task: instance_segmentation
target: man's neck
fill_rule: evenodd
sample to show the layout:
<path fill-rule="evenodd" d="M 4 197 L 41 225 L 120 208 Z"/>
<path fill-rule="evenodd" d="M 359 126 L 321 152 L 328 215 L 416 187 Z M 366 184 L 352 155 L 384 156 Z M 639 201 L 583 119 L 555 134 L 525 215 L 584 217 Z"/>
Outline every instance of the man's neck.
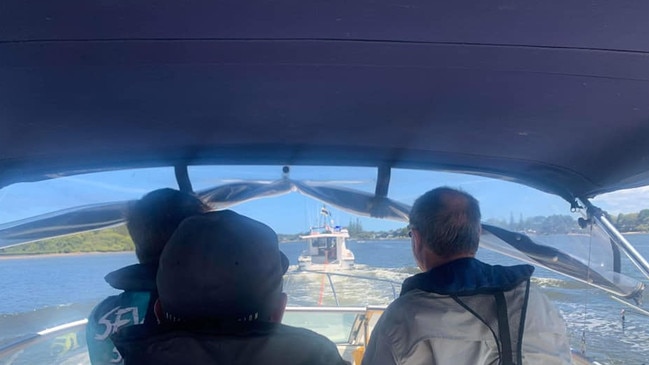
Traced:
<path fill-rule="evenodd" d="M 475 253 L 464 253 L 451 256 L 447 257 L 442 257 L 437 255 L 433 253 L 429 253 L 424 259 L 422 270 L 424 271 L 428 271 L 432 269 L 443 265 L 461 258 L 471 258 L 475 257 Z"/>

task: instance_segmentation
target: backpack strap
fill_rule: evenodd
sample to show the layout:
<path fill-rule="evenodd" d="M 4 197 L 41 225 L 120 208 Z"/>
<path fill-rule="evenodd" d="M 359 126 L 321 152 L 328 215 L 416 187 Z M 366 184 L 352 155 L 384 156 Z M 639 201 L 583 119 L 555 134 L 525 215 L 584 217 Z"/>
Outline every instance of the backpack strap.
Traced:
<path fill-rule="evenodd" d="M 506 300 L 503 292 L 499 292 L 494 294 L 496 305 L 498 324 L 499 337 L 501 342 L 501 364 L 506 365 L 514 365 L 512 352 L 513 352 L 508 318 L 507 305 Z"/>
<path fill-rule="evenodd" d="M 496 303 L 497 316 L 498 320 L 499 335 L 501 343 L 501 364 L 505 365 L 522 364 L 522 348 L 524 328 L 525 321 L 529 297 L 530 281 L 528 278 L 526 285 L 523 304 L 521 310 L 516 348 L 517 347 L 515 352 L 512 344 L 510 327 L 509 326 L 507 303 L 503 292 L 495 293 L 494 296 Z M 514 352 L 516 355 L 516 360 L 514 363 Z"/>

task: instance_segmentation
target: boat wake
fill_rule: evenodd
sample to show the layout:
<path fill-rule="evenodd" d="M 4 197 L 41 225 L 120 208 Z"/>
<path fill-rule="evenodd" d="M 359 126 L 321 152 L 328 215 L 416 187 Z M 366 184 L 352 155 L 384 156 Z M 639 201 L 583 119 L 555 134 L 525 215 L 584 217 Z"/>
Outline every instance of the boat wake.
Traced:
<path fill-rule="evenodd" d="M 644 344 L 649 343 L 649 318 L 627 310 L 624 323 L 619 312 L 625 307 L 614 302 L 605 294 L 582 283 L 573 280 L 550 277 L 536 277 L 531 280 L 556 304 L 566 321 L 572 348 L 579 352 L 583 349 L 585 356 L 602 364 L 643 364 L 649 356 L 649 349 Z M 356 269 L 333 273 L 301 272 L 292 268 L 287 274 L 285 281 L 285 291 L 289 294 L 289 306 L 351 306 L 388 305 L 398 296 L 404 279 L 420 271 L 412 268 L 405 269 L 373 268 L 357 264 Z"/>

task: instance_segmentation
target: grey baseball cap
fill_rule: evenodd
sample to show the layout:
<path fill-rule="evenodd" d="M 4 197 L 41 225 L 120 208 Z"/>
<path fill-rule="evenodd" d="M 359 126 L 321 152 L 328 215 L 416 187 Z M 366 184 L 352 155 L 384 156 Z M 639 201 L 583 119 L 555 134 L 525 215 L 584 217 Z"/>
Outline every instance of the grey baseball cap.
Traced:
<path fill-rule="evenodd" d="M 288 258 L 280 251 L 276 233 L 267 225 L 229 210 L 205 213 L 185 219 L 179 226 L 165 247 L 161 256 L 157 276 L 157 284 L 160 303 L 167 319 L 174 321 L 234 320 L 252 320 L 269 315 L 282 290 L 282 279 L 289 266 Z"/>

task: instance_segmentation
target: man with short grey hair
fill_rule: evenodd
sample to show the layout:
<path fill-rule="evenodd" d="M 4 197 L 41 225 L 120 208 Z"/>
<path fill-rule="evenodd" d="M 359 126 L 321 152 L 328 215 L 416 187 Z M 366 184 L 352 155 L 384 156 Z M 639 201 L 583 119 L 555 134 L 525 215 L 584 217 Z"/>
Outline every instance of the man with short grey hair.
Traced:
<path fill-rule="evenodd" d="M 410 213 L 410 230 L 412 250 L 416 263 L 423 272 L 406 279 L 403 284 L 400 297 L 390 305 L 379 320 L 373 332 L 363 360 L 363 365 L 390 365 L 441 364 L 464 365 L 487 364 L 571 364 L 571 355 L 564 322 L 558 311 L 550 302 L 530 281 L 534 268 L 528 264 L 506 267 L 489 265 L 474 258 L 478 248 L 481 231 L 479 202 L 466 192 L 444 187 L 429 191 L 416 200 Z"/>

